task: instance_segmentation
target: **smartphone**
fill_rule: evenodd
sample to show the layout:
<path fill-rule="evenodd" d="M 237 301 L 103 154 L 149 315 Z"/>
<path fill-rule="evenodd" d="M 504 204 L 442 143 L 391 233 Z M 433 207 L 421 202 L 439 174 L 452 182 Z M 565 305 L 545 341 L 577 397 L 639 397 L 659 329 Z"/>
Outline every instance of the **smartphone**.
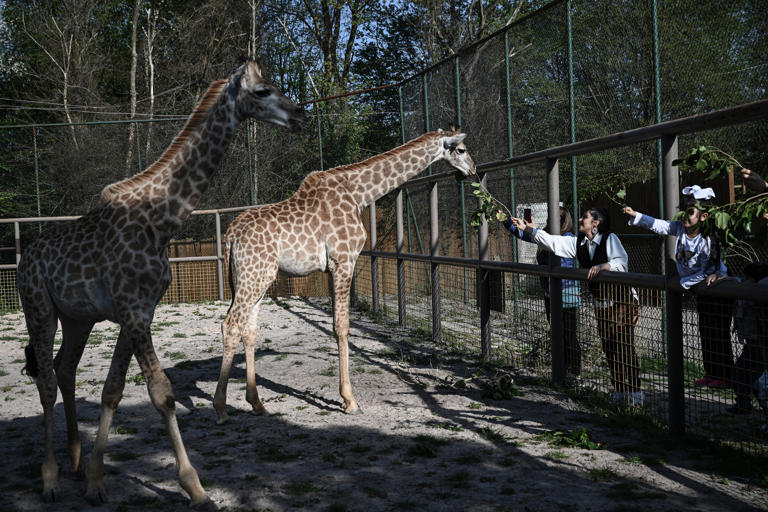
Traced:
<path fill-rule="evenodd" d="M 523 217 L 524 221 L 528 222 L 528 223 L 532 222 L 532 213 L 531 208 L 525 208 L 524 211 Z"/>

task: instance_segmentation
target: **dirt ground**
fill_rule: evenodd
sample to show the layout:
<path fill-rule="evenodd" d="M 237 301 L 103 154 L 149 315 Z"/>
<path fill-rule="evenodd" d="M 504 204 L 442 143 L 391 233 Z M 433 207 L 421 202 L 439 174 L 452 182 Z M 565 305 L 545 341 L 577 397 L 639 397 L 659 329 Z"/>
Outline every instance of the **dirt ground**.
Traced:
<path fill-rule="evenodd" d="M 520 395 L 498 400 L 484 397 L 483 388 L 504 389 L 497 375 L 455 355 L 448 355 L 405 330 L 379 325 L 355 313 L 351 335 L 351 381 L 363 415 L 344 415 L 340 409 L 336 348 L 328 308 L 317 303 L 292 298 L 278 303 L 267 300 L 260 316 L 262 342 L 257 353 L 258 386 L 269 416 L 251 416 L 245 397 L 243 354 L 236 357 L 229 388 L 230 422 L 218 427 L 212 401 L 220 366 L 220 325 L 227 303 L 159 306 L 153 327 L 156 350 L 174 386 L 182 433 L 192 461 L 219 510 L 441 511 L 662 510 L 734 511 L 768 509 L 768 491 L 756 481 L 722 471 L 716 456 L 705 450 L 686 449 L 644 429 L 633 428 L 633 415 L 622 421 L 593 412 L 560 392 L 515 375 Z M 68 472 L 62 402 L 56 405 L 56 450 L 61 469 L 61 492 L 56 504 L 46 505 L 41 501 L 42 411 L 34 383 L 21 373 L 26 334 L 21 313 L 0 315 L 0 433 L 5 461 L 0 479 L 0 509 L 7 511 L 130 510 L 186 510 L 188 499 L 178 484 L 169 439 L 149 399 L 138 367 L 134 361 L 107 447 L 105 483 L 110 503 L 91 508 L 84 498 L 86 483 Z M 116 326 L 106 322 L 96 325 L 77 375 L 77 400 L 85 455 L 90 453 L 98 420 L 100 395 L 117 333 Z M 584 428 L 581 437 L 568 434 Z"/>

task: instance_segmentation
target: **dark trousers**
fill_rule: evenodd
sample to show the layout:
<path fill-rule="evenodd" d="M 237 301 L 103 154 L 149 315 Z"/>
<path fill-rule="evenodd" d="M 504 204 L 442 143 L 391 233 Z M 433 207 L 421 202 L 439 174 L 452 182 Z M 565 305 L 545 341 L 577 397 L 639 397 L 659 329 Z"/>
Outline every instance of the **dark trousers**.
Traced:
<path fill-rule="evenodd" d="M 732 348 L 730 331 L 733 301 L 725 298 L 704 296 L 696 296 L 703 364 L 706 376 L 725 382 L 730 383 L 733 370 L 733 364 L 734 360 Z"/>
<path fill-rule="evenodd" d="M 757 339 L 748 339 L 736 363 L 736 367 L 733 373 L 734 383 L 734 390 L 736 394 L 736 405 L 739 409 L 746 410 L 751 410 L 751 397 L 753 390 L 753 384 L 762 374 L 766 369 L 766 363 L 768 363 L 765 359 L 766 349 L 765 345 Z"/>
<path fill-rule="evenodd" d="M 631 298 L 629 302 L 617 302 L 606 308 L 595 307 L 594 310 L 604 353 L 610 369 L 612 386 L 615 391 L 622 392 L 632 392 L 640 390 L 639 366 L 634 344 L 634 328 L 638 320 L 639 310 L 639 305 Z"/>
<path fill-rule="evenodd" d="M 565 365 L 567 373 L 574 376 L 579 376 L 581 372 L 581 349 L 577 335 L 577 315 L 579 310 L 578 306 L 569 308 L 563 308 L 563 340 Z M 551 322 L 551 312 L 550 297 L 544 297 L 547 319 Z"/>

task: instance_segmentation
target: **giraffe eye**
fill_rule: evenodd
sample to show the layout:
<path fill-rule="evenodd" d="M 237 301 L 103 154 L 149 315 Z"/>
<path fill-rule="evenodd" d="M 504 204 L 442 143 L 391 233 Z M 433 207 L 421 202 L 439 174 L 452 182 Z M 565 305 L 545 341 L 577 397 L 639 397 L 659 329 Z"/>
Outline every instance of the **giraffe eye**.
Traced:
<path fill-rule="evenodd" d="M 268 89 L 260 89 L 253 92 L 259 97 L 263 98 L 267 97 L 271 95 L 271 91 Z"/>
<path fill-rule="evenodd" d="M 458 148 L 456 149 L 457 153 L 462 154 L 466 152 L 466 149 Z"/>

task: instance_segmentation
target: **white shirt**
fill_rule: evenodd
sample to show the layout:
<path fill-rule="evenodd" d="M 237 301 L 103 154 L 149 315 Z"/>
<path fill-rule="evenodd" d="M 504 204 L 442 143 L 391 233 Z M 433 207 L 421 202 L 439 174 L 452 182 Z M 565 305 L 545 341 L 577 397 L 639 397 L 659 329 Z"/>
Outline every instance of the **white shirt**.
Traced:
<path fill-rule="evenodd" d="M 532 237 L 541 247 L 561 257 L 576 258 L 578 237 L 568 237 L 549 234 L 542 230 L 534 229 Z M 618 238 L 614 233 L 610 233 L 606 242 L 606 251 L 611 271 L 619 271 L 624 272 L 628 271 L 628 257 L 626 252 Z M 599 232 L 591 241 L 585 236 L 580 244 L 588 244 L 589 257 L 593 259 L 596 248 L 601 242 L 603 234 Z"/>
<path fill-rule="evenodd" d="M 688 236 L 682 222 L 657 219 L 639 212 L 629 224 L 643 227 L 661 235 L 672 235 L 676 237 L 675 250 L 675 260 L 682 288 L 688 289 L 706 279 L 707 275 L 715 273 L 719 276 L 727 276 L 727 269 L 721 261 L 715 262 L 711 261 L 712 250 L 710 237 L 703 237 L 700 233 L 694 237 Z"/>

